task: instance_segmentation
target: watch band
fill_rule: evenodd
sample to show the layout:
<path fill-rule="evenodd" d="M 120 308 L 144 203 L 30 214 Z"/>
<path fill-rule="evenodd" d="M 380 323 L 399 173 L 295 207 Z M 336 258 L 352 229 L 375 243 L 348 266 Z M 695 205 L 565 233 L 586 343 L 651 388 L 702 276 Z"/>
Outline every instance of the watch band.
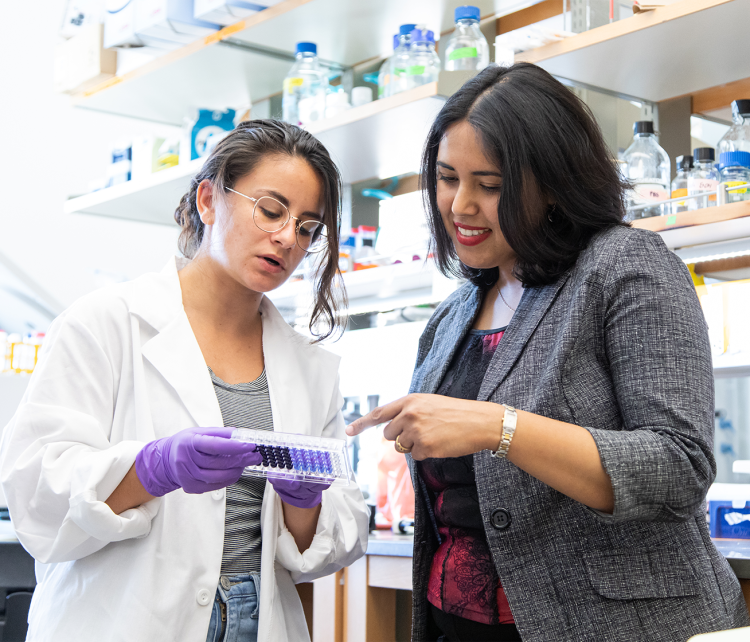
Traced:
<path fill-rule="evenodd" d="M 503 404 L 505 411 L 502 423 L 502 435 L 500 443 L 496 451 L 490 451 L 493 457 L 502 458 L 506 458 L 517 424 L 517 410 L 509 405 Z"/>

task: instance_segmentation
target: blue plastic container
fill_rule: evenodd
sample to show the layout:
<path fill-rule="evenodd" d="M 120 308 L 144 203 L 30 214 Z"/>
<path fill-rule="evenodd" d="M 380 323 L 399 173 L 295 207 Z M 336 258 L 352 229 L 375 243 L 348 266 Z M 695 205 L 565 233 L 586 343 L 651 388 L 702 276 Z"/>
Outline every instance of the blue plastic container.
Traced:
<path fill-rule="evenodd" d="M 750 539 L 750 502 L 746 502 L 743 508 L 737 508 L 733 507 L 733 502 L 729 501 L 709 501 L 710 534 L 712 538 Z"/>

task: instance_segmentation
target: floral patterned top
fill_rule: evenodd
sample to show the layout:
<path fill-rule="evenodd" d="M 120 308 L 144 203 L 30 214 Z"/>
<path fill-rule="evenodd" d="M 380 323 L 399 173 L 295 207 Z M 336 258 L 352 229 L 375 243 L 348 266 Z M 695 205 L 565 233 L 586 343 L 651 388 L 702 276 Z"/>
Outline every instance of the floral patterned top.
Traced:
<path fill-rule="evenodd" d="M 486 539 L 480 511 L 472 455 L 457 458 L 428 459 L 418 463 L 419 471 L 431 495 L 438 528 L 442 541 L 432 562 L 427 595 L 429 602 L 446 613 L 488 625 L 509 624 L 514 622 L 508 602 L 497 574 Z M 456 398 L 476 400 L 486 371 L 506 328 L 486 331 L 471 330 L 457 354 L 436 393 Z"/>

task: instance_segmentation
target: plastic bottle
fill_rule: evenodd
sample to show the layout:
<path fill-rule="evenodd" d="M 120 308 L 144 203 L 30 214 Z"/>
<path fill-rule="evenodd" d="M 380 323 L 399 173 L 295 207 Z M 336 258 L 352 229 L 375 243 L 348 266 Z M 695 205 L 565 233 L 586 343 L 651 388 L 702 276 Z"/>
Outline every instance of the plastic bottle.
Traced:
<path fill-rule="evenodd" d="M 640 205 L 650 202 L 669 199 L 669 192 L 671 169 L 670 159 L 663 148 L 659 146 L 654 132 L 653 121 L 637 121 L 634 125 L 634 140 L 622 156 L 625 162 L 626 178 L 633 184 L 633 188 L 628 196 L 628 206 Z M 656 216 L 668 213 L 668 206 L 662 205 L 628 212 L 628 220 Z"/>
<path fill-rule="evenodd" d="M 282 102 L 283 120 L 292 124 L 301 126 L 325 118 L 326 98 L 328 87 L 328 74 L 319 63 L 316 44 L 308 42 L 299 42 L 296 47 L 296 60 L 284 81 Z"/>
<path fill-rule="evenodd" d="M 695 210 L 716 205 L 716 191 L 721 178 L 719 172 L 714 166 L 715 156 L 714 149 L 709 147 L 694 149 L 694 168 L 688 177 L 688 195 L 692 196 L 702 192 L 712 192 L 702 197 L 690 199 L 688 205 L 688 210 Z"/>
<path fill-rule="evenodd" d="M 734 151 L 720 153 L 720 163 L 721 187 L 727 189 L 727 203 L 732 203 L 750 200 L 750 188 L 744 188 L 733 190 L 729 188 L 750 182 L 750 153 L 743 151 Z"/>
<path fill-rule="evenodd" d="M 410 56 L 410 64 L 408 70 L 409 88 L 417 87 L 428 83 L 437 81 L 441 66 L 439 57 L 435 50 L 435 44 L 434 33 L 430 30 L 415 28 L 411 33 Z"/>
<path fill-rule="evenodd" d="M 336 91 L 330 92 L 326 97 L 326 104 L 325 117 L 330 118 L 338 115 L 346 111 L 352 107 L 350 103 L 348 94 L 341 87 Z"/>
<path fill-rule="evenodd" d="M 689 175 L 693 167 L 693 155 L 684 155 L 676 158 L 676 167 L 677 173 L 671 184 L 671 198 L 676 198 L 688 195 L 688 181 Z M 680 201 L 671 203 L 672 213 L 684 212 L 688 210 L 688 201 Z"/>
<path fill-rule="evenodd" d="M 399 26 L 398 45 L 394 51 L 393 55 L 390 59 L 390 93 L 387 95 L 391 96 L 410 88 L 408 71 L 411 64 L 411 33 L 417 25 L 409 23 Z"/>
<path fill-rule="evenodd" d="M 454 13 L 455 23 L 455 29 L 448 42 L 445 53 L 445 71 L 464 70 L 480 70 L 489 65 L 489 46 L 486 39 L 479 28 L 480 12 L 479 8 L 472 6 L 462 6 L 456 8 Z"/>
<path fill-rule="evenodd" d="M 378 77 L 378 99 L 389 97 L 391 94 L 391 66 L 393 63 L 393 53 L 382 64 L 379 70 Z M 399 34 L 395 34 L 393 37 L 393 51 L 395 52 L 399 45 Z"/>
<path fill-rule="evenodd" d="M 733 124 L 717 145 L 717 153 L 720 155 L 726 152 L 741 151 L 750 152 L 750 100 L 736 100 L 732 102 Z"/>

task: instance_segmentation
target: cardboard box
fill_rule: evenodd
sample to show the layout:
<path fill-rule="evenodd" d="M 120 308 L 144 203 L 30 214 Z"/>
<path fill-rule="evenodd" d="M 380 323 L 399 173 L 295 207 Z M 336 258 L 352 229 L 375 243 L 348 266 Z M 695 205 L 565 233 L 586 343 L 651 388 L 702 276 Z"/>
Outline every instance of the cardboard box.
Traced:
<path fill-rule="evenodd" d="M 104 25 L 104 47 L 108 49 L 118 47 L 138 47 L 143 46 L 142 41 L 135 34 L 135 0 L 107 0 Z"/>
<path fill-rule="evenodd" d="M 147 45 L 157 47 L 165 44 L 181 46 L 213 33 L 221 28 L 219 24 L 198 19 L 194 17 L 193 0 L 135 0 L 135 31 L 139 38 Z"/>
<path fill-rule="evenodd" d="M 81 28 L 78 34 L 58 45 L 56 49 L 54 72 L 54 85 L 55 91 L 67 93 L 75 93 L 84 91 L 114 76 L 117 70 L 117 51 L 104 49 L 104 27 L 100 24 L 90 24 Z"/>

